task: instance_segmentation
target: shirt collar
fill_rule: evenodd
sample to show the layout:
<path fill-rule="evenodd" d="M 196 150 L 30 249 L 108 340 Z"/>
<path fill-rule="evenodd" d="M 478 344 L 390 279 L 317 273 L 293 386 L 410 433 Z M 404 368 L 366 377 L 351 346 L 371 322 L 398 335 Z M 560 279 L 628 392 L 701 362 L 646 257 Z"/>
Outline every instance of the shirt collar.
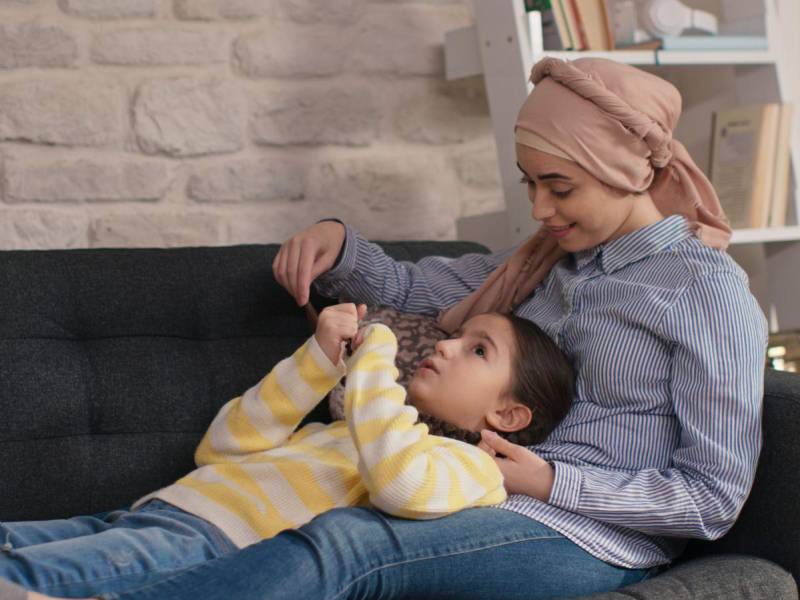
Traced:
<path fill-rule="evenodd" d="M 574 253 L 574 257 L 577 268 L 581 269 L 593 260 L 597 260 L 598 268 L 607 274 L 611 273 L 627 265 L 657 253 L 678 242 L 690 236 L 691 232 L 684 217 L 680 215 L 672 215 L 653 224 L 641 228 L 608 243 Z"/>

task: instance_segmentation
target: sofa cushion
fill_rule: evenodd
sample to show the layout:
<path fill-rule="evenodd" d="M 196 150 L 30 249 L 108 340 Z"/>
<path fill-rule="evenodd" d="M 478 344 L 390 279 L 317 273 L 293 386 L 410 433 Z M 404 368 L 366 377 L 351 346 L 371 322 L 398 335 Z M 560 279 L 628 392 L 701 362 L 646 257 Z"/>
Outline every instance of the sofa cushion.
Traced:
<path fill-rule="evenodd" d="M 792 575 L 770 561 L 747 556 L 731 555 L 721 555 L 700 558 L 672 568 L 648 580 L 611 592 L 584 597 L 583 600 L 726 600 L 736 598 L 758 600 L 795 600 L 799 597 L 797 587 Z"/>

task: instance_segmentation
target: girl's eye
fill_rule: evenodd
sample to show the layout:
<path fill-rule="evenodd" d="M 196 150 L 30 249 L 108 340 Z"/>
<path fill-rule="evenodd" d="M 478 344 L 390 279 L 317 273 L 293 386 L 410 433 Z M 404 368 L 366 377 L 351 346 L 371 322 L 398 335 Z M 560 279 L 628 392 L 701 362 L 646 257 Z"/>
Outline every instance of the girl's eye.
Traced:
<path fill-rule="evenodd" d="M 552 194 L 558 198 L 562 199 L 568 197 L 572 191 L 572 190 L 561 191 L 551 190 Z"/>
<path fill-rule="evenodd" d="M 486 356 L 486 352 L 484 347 L 481 345 L 477 345 L 474 349 L 474 350 L 479 356 L 484 357 Z"/>

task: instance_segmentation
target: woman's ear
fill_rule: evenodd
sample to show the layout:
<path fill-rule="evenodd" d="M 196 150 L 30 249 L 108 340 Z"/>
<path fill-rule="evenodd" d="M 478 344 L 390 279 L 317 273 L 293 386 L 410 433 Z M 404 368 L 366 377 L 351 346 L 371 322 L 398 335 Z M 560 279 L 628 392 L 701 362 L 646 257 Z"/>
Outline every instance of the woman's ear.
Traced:
<path fill-rule="evenodd" d="M 533 416 L 530 408 L 512 399 L 506 404 L 491 411 L 485 416 L 486 420 L 490 427 L 496 430 L 510 433 L 524 429 L 530 424 Z"/>

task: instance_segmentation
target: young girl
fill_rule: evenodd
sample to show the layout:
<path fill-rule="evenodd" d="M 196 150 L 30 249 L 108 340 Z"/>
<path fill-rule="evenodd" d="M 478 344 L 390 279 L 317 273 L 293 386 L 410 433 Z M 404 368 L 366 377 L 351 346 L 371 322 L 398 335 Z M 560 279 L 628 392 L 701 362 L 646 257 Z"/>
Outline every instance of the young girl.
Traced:
<path fill-rule="evenodd" d="M 471 433 L 477 442 L 483 429 L 526 436 L 534 442 L 542 441 L 569 409 L 572 392 L 572 368 L 556 345 L 536 326 L 524 320 L 495 313 L 474 316 L 450 339 L 442 340 L 415 373 L 407 392 L 395 382 L 397 341 L 389 328 L 375 323 L 358 332 L 358 320 L 367 307 L 341 303 L 321 311 L 315 334 L 291 356 L 279 363 L 260 383 L 222 407 L 196 451 L 197 469 L 180 480 L 137 501 L 131 511 L 116 511 L 104 519 L 82 517 L 66 520 L 4 525 L 8 551 L 0 555 L 0 576 L 39 592 L 73 597 L 125 590 L 163 578 L 170 574 L 301 525 L 330 508 L 360 505 L 375 506 L 393 515 L 415 519 L 433 519 L 468 507 L 498 504 L 506 499 L 502 474 L 489 454 L 463 441 L 428 434 L 428 427 L 418 422 L 420 412 Z M 330 424 L 312 423 L 295 432 L 297 425 L 347 372 L 344 420 Z M 354 339 L 354 354 L 344 358 L 342 347 L 347 339 Z"/>

